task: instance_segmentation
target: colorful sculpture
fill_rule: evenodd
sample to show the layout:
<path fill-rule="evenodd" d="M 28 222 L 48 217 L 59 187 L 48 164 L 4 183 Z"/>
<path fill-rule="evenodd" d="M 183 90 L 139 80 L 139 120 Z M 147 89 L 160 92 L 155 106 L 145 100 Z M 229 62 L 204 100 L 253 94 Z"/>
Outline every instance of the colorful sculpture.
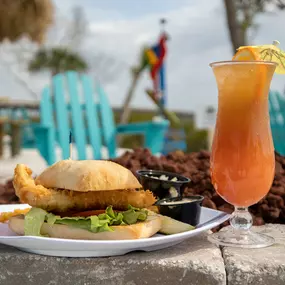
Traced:
<path fill-rule="evenodd" d="M 161 101 L 162 105 L 165 105 L 166 101 L 165 95 L 165 86 L 164 73 L 165 75 L 164 58 L 165 60 L 167 50 L 166 43 L 168 36 L 164 31 L 160 36 L 159 40 L 157 44 L 151 47 L 144 48 L 142 53 L 141 62 L 138 68 L 135 69 L 135 72 L 139 73 L 143 71 L 145 68 L 149 68 L 150 76 L 153 83 L 153 88 L 152 92 L 148 89 L 148 93 L 154 93 L 153 94 L 154 98 L 159 101 Z"/>
<path fill-rule="evenodd" d="M 167 51 L 167 47 L 166 43 L 169 38 L 168 34 L 164 30 L 164 25 L 166 22 L 165 18 L 160 21 L 162 27 L 158 42 L 154 46 L 148 47 L 143 48 L 141 53 L 140 62 L 138 66 L 132 68 L 132 76 L 133 74 L 132 82 L 123 105 L 123 111 L 121 116 L 120 123 L 123 124 L 127 123 L 130 115 L 130 109 L 129 107 L 131 99 L 134 95 L 134 91 L 141 73 L 148 68 L 152 82 L 153 87 L 151 90 L 147 88 L 146 92 L 155 104 L 157 105 L 162 116 L 166 118 L 174 125 L 180 124 L 179 118 L 172 112 L 170 112 L 165 108 L 166 104 L 166 95 L 165 72 L 165 62 Z"/>

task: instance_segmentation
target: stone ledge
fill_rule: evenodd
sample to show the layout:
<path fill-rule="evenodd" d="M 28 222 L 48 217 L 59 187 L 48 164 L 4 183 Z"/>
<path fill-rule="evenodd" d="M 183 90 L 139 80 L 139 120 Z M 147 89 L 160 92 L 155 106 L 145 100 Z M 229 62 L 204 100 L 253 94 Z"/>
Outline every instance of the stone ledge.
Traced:
<path fill-rule="evenodd" d="M 263 232 L 275 237 L 277 243 L 271 247 L 260 249 L 223 248 L 221 253 L 220 249 L 208 242 L 205 235 L 190 239 L 179 245 L 166 249 L 154 252 L 139 252 L 128 254 L 124 256 L 104 258 L 61 258 L 42 256 L 25 253 L 10 247 L 0 245 L 0 284 L 7 285 L 37 285 L 51 285 L 55 284 L 64 285 L 70 284 L 83 285 L 142 285 L 146 284 L 155 285 L 181 284 L 194 285 L 240 285 L 251 284 L 266 285 L 270 284 L 279 285 L 285 285 L 285 225 L 274 225 L 270 224 L 262 227 L 254 227 L 254 230 Z"/>
<path fill-rule="evenodd" d="M 267 224 L 266 226 L 254 227 L 253 230 L 272 236 L 276 239 L 276 244 L 270 247 L 258 249 L 222 248 L 227 276 L 227 285 L 243 285 L 247 284 L 256 285 L 254 284 L 262 285 L 266 285 L 270 284 L 275 285 L 285 285 L 285 225 Z"/>
<path fill-rule="evenodd" d="M 204 235 L 191 239 L 177 246 L 154 252 L 147 252 L 133 253 L 118 257 L 100 258 L 59 258 L 35 255 L 22 252 L 10 247 L 0 246 L 0 284 L 11 285 L 31 285 L 36 284 L 44 285 L 48 284 L 71 285 L 69 284 L 84 285 L 139 285 L 148 284 L 153 285 L 157 284 L 162 285 L 185 284 L 222 285 L 226 285 L 226 278 L 223 259 L 220 250 L 206 240 L 206 236 Z"/>

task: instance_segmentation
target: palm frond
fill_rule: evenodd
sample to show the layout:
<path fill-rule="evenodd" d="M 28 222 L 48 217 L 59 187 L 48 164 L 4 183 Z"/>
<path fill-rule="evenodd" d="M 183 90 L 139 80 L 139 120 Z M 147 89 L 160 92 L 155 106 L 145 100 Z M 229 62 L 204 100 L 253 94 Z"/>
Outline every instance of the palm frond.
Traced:
<path fill-rule="evenodd" d="M 70 70 L 73 70 L 81 72 L 88 70 L 88 65 L 85 61 L 79 54 L 72 52 L 67 49 L 63 48 L 54 48 L 50 50 L 41 49 L 38 52 L 29 64 L 29 70 L 33 72 L 37 72 L 46 69 L 51 70 L 53 74 Z"/>

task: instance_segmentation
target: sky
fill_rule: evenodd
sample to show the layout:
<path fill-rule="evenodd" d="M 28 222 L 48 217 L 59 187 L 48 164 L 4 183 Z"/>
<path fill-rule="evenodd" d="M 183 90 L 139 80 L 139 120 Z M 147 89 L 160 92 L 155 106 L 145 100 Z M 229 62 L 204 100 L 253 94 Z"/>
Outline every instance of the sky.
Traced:
<path fill-rule="evenodd" d="M 138 57 L 142 46 L 153 44 L 157 40 L 159 32 L 159 18 L 166 18 L 168 22 L 166 28 L 172 39 L 168 43 L 168 52 L 166 64 L 167 72 L 167 105 L 170 109 L 187 111 L 196 113 L 198 118 L 198 125 L 202 124 L 206 107 L 210 105 L 217 107 L 217 90 L 214 77 L 208 63 L 220 60 L 230 60 L 232 56 L 222 0 L 114 0 L 54 0 L 56 7 L 56 22 L 49 33 L 48 38 L 48 44 L 59 45 L 71 22 L 72 9 L 75 5 L 83 7 L 88 21 L 88 33 L 80 46 L 79 50 L 90 65 L 89 74 L 102 82 L 110 101 L 113 106 L 121 106 L 128 90 L 130 83 L 130 68 L 138 63 Z M 35 96 L 39 96 L 43 86 L 49 82 L 48 73 L 33 75 L 28 74 L 15 65 L 14 72 L 18 76 L 11 76 L 12 72 L 9 67 L 6 51 L 4 59 L 0 57 L 0 74 L 2 90 L 0 96 L 8 96 L 19 99 L 31 99 Z M 250 40 L 251 44 L 270 44 L 273 40 L 278 39 L 285 50 L 285 36 L 284 29 L 280 28 L 285 26 L 285 11 L 273 13 L 267 13 L 256 18 L 258 29 L 254 36 Z M 145 88 L 152 86 L 146 71 L 137 87 L 132 105 L 136 107 L 155 108 L 144 92 Z M 283 92 L 285 83 L 285 77 L 275 75 L 270 88 Z M 15 79 L 20 75 L 26 85 Z M 27 86 L 34 91 L 32 96 L 27 90 Z"/>

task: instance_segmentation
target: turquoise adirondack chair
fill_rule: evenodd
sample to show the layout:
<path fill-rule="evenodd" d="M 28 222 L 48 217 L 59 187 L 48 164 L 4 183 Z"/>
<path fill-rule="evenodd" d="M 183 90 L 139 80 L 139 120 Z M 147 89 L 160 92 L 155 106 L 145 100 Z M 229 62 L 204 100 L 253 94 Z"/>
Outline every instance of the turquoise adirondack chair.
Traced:
<path fill-rule="evenodd" d="M 279 93 L 271 91 L 269 94 L 269 104 L 270 122 L 272 133 L 274 145 L 275 150 L 282 155 L 285 155 L 285 97 Z"/>
<path fill-rule="evenodd" d="M 102 159 L 102 154 L 101 152 L 103 141 L 108 151 L 109 158 L 116 158 L 116 134 L 139 134 L 144 136 L 144 147 L 149 148 L 153 154 L 160 153 L 163 147 L 164 139 L 170 123 L 166 120 L 159 122 L 145 122 L 122 125 L 115 126 L 113 112 L 111 108 L 107 97 L 102 87 L 98 82 L 93 89 L 93 82 L 91 78 L 85 74 L 80 74 L 72 71 L 62 74 L 58 74 L 52 78 L 52 84 L 43 90 L 40 105 L 40 124 L 34 125 L 34 132 L 36 139 L 36 144 L 39 151 L 49 165 L 53 164 L 56 160 L 55 148 L 56 144 L 61 150 L 63 159 L 69 158 L 69 135 L 71 130 L 73 135 L 74 143 L 77 149 L 78 159 L 82 160 L 86 159 L 86 145 L 91 145 L 94 159 Z"/>

